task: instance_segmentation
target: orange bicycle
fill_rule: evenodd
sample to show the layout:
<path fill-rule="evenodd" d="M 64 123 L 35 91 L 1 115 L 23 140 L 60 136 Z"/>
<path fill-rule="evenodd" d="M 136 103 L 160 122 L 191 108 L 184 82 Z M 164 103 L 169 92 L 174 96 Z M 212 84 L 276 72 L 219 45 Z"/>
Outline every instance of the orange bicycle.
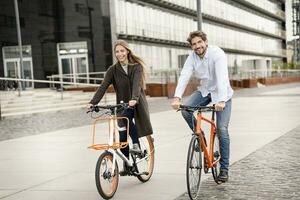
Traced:
<path fill-rule="evenodd" d="M 192 135 L 192 136 L 188 150 L 186 169 L 186 175 L 187 187 L 189 196 L 191 200 L 197 199 L 200 189 L 201 173 L 203 168 L 204 173 L 208 173 L 208 172 L 211 167 L 213 177 L 216 183 L 218 184 L 222 183 L 218 179 L 220 164 L 219 165 L 220 157 L 219 142 L 216 130 L 215 115 L 215 111 L 214 106 L 190 106 L 180 105 L 179 110 L 185 110 L 192 113 L 197 112 L 196 122 L 196 129 Z M 202 121 L 206 122 L 210 124 L 210 143 L 208 148 L 205 137 L 203 132 L 201 128 Z M 212 112 L 211 119 L 208 119 L 201 114 L 204 112 Z M 202 161 L 202 151 L 204 155 L 203 162 Z"/>
<path fill-rule="evenodd" d="M 109 199 L 113 197 L 117 189 L 119 181 L 119 170 L 117 160 L 117 156 L 127 164 L 129 172 L 128 176 L 134 176 L 138 178 L 141 182 L 147 182 L 151 177 L 153 172 L 154 164 L 154 149 L 153 138 L 150 136 L 139 138 L 141 153 L 136 153 L 130 152 L 131 159 L 127 159 L 125 155 L 119 149 L 124 148 L 129 145 L 128 139 L 129 127 L 129 122 L 128 118 L 124 117 L 117 117 L 117 112 L 128 107 L 128 103 L 120 103 L 122 104 L 102 106 L 96 105 L 91 108 L 91 112 L 99 112 L 101 108 L 105 110 L 104 114 L 109 116 L 107 117 L 97 117 L 94 122 L 93 134 L 93 138 L 92 145 L 88 147 L 95 150 L 105 150 L 98 159 L 96 166 L 95 174 L 95 178 L 97 189 L 100 195 L 105 199 Z M 109 135 L 107 144 L 97 144 L 95 141 L 95 131 L 96 123 L 100 121 L 107 121 L 109 128 Z M 127 142 L 118 142 L 117 138 L 119 134 L 118 120 L 127 120 Z"/>

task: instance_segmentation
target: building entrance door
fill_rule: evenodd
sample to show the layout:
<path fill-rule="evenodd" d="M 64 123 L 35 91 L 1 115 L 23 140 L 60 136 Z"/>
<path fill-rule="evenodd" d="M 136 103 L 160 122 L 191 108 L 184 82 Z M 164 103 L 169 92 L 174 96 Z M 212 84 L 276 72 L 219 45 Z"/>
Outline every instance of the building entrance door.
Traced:
<path fill-rule="evenodd" d="M 72 43 L 59 43 L 58 46 L 58 50 L 59 68 L 59 72 L 63 80 L 63 81 L 67 82 L 82 83 L 88 83 L 89 81 L 88 59 L 87 52 L 87 47 L 86 42 L 76 42 Z"/>
<path fill-rule="evenodd" d="M 12 78 L 30 79 L 31 81 L 33 78 L 33 70 L 31 52 L 31 46 L 23 46 L 23 69 L 21 69 L 21 62 L 19 57 L 18 46 L 11 46 L 7 47 L 3 47 L 2 52 L 3 52 L 4 68 L 4 73 L 5 77 Z M 22 88 L 33 88 L 34 86 L 34 82 L 28 81 L 25 82 L 21 82 L 22 84 Z"/>

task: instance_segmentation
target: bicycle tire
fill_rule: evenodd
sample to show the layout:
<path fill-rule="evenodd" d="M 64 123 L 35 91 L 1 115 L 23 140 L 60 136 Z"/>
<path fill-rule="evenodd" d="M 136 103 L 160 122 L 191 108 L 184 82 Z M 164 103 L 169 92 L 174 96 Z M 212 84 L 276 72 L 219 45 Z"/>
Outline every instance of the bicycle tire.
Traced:
<path fill-rule="evenodd" d="M 197 198 L 199 194 L 200 190 L 201 175 L 202 169 L 202 162 L 201 143 L 199 138 L 197 135 L 193 135 L 190 142 L 188 150 L 187 159 L 186 170 L 186 174 L 187 188 L 189 197 L 193 200 Z"/>
<path fill-rule="evenodd" d="M 213 137 L 212 146 L 213 144 L 213 156 L 212 154 L 213 158 L 212 161 L 214 162 L 219 159 L 220 159 L 220 151 L 218 135 L 215 133 Z M 218 177 L 220 172 L 220 162 L 217 162 L 212 168 L 212 173 L 214 180 L 217 184 L 219 184 L 222 182 L 218 181 Z"/>
<path fill-rule="evenodd" d="M 141 165 L 137 165 L 138 171 L 141 172 L 145 172 L 149 174 L 143 175 L 138 175 L 137 178 L 142 182 L 147 182 L 151 177 L 153 173 L 154 167 L 154 146 L 153 139 L 150 135 L 145 137 L 140 138 L 140 143 L 141 149 L 144 155 L 144 159 L 146 156 L 146 158 L 143 162 L 145 161 L 145 169 L 142 169 Z M 143 159 L 142 157 L 141 159 Z"/>
<path fill-rule="evenodd" d="M 97 189 L 100 195 L 105 199 L 109 199 L 113 197 L 117 189 L 119 181 L 119 171 L 117 161 L 115 164 L 115 168 L 114 173 L 112 173 L 113 155 L 113 154 L 107 151 L 103 152 L 98 159 L 96 166 L 95 174 L 95 178 Z M 106 188 L 104 184 L 105 182 L 109 184 L 106 191 Z M 103 171 L 101 167 L 105 167 Z M 104 179 L 104 181 L 103 182 L 100 180 Z"/>

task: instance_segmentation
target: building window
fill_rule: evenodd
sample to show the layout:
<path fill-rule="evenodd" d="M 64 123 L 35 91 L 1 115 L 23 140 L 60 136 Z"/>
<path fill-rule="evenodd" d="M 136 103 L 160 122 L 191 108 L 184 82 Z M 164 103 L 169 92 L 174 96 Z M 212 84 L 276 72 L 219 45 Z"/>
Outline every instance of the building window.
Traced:
<path fill-rule="evenodd" d="M 88 16 L 88 9 L 86 5 L 85 4 L 77 3 L 75 5 L 75 11 L 85 16 Z"/>
<path fill-rule="evenodd" d="M 11 16 L 4 15 L 0 15 L 0 27 L 4 27 L 15 28 L 16 26 L 16 18 Z M 25 26 L 25 22 L 24 18 L 21 17 L 20 20 L 20 24 L 21 28 L 24 28 Z"/>
<path fill-rule="evenodd" d="M 51 17 L 55 16 L 53 14 L 53 2 L 48 0 L 39 0 L 39 14 L 43 16 L 47 16 Z"/>

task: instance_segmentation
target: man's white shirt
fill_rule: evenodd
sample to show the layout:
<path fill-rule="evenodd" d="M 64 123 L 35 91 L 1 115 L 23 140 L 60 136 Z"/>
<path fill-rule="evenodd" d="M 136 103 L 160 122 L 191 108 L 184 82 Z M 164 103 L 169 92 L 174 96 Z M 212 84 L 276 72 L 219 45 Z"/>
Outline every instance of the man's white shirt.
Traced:
<path fill-rule="evenodd" d="M 228 74 L 228 68 L 226 55 L 222 49 L 216 46 L 209 45 L 203 58 L 201 59 L 194 51 L 189 55 L 184 65 L 176 88 L 174 97 L 178 97 L 181 98 L 190 79 L 190 78 L 194 72 L 196 78 L 200 79 L 200 85 L 198 89 L 202 94 L 203 98 L 204 97 L 211 93 L 212 103 L 217 103 L 223 101 L 225 102 L 232 98 L 233 91 L 230 85 Z"/>

